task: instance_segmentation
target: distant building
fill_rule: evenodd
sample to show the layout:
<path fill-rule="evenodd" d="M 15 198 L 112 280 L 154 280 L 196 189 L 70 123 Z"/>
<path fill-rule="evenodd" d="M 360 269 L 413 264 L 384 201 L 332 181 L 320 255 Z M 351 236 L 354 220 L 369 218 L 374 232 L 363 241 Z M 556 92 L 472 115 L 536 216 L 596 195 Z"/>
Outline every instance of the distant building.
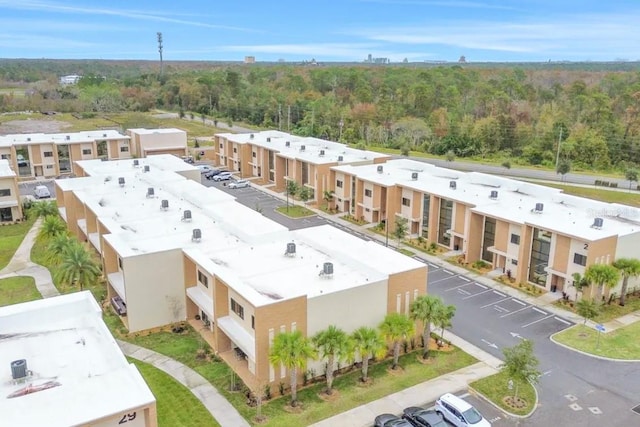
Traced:
<path fill-rule="evenodd" d="M 382 64 L 386 64 L 390 63 L 390 62 L 389 58 L 380 57 L 378 58 L 372 57 L 372 54 L 368 54 L 367 59 L 365 59 L 364 63 Z"/>
<path fill-rule="evenodd" d="M 172 154 L 179 157 L 188 155 L 187 138 L 187 133 L 182 130 L 173 128 L 149 129 L 140 128 L 138 129 L 129 129 L 125 132 L 130 136 L 133 154 L 140 157 L 145 157 L 156 154 Z"/>
<path fill-rule="evenodd" d="M 252 64 L 256 62 L 255 60 L 255 56 L 245 56 L 244 61 L 244 63 L 248 64 Z"/>
<path fill-rule="evenodd" d="M 77 84 L 82 77 L 82 76 L 73 74 L 75 75 L 69 75 L 63 76 L 59 78 L 59 83 L 62 85 L 72 85 Z"/>
<path fill-rule="evenodd" d="M 22 218 L 22 211 L 21 207 L 16 173 L 11 169 L 9 160 L 4 158 L 0 162 L 0 222 L 13 222 Z"/>

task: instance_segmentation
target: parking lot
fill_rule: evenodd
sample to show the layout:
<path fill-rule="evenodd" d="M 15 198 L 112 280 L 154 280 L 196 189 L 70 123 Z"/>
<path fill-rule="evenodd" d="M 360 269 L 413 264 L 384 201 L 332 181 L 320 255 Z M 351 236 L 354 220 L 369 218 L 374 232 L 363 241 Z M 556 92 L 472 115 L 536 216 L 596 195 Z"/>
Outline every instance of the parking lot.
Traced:
<path fill-rule="evenodd" d="M 55 198 L 54 185 L 53 180 L 47 180 L 45 181 L 31 181 L 23 182 L 19 183 L 19 191 L 21 196 L 34 196 L 34 190 L 36 186 L 43 185 L 48 188 L 52 198 Z"/>

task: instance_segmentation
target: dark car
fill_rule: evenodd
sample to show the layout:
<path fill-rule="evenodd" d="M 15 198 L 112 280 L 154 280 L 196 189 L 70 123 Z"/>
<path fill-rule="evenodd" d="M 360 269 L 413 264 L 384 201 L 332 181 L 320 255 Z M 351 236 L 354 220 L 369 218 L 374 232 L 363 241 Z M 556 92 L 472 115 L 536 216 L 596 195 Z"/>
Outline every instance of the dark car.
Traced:
<path fill-rule="evenodd" d="M 376 417 L 375 420 L 374 427 L 412 427 L 412 425 L 406 420 L 398 417 L 392 414 L 383 414 Z"/>
<path fill-rule="evenodd" d="M 429 410 L 418 407 L 409 407 L 403 410 L 403 418 L 409 421 L 414 427 L 448 427 L 447 423 L 443 420 L 442 416 L 434 410 Z"/>
<path fill-rule="evenodd" d="M 208 172 L 204 175 L 206 179 L 210 179 L 209 180 L 213 179 L 213 177 L 223 172 L 229 172 L 225 169 L 215 169 L 209 172 Z"/>

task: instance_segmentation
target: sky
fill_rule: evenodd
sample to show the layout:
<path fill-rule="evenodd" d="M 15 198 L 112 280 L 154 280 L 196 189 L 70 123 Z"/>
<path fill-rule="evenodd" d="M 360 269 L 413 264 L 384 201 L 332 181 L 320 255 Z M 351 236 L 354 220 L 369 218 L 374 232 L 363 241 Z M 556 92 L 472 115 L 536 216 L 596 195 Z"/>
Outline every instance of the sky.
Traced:
<path fill-rule="evenodd" d="M 589 61 L 640 60 L 640 0 L 289 0 L 165 1 L 131 0 L 0 0 L 0 58 L 119 59 L 158 60 L 157 32 L 163 35 L 163 56 L 165 60 L 219 60 L 242 61 L 245 56 L 255 56 L 257 62 L 283 60 L 290 62 L 315 59 L 319 61 L 364 61 L 370 53 L 373 57 L 389 58 L 392 62 L 457 61 L 463 55 L 468 62 L 503 61 Z"/>

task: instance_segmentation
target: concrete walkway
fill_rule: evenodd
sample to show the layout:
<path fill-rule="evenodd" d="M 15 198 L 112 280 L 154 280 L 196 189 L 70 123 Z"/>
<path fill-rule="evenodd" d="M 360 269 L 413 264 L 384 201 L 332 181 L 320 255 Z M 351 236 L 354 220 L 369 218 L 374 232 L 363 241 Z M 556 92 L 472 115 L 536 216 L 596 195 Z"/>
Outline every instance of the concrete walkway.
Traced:
<path fill-rule="evenodd" d="M 196 372 L 188 367 L 170 358 L 148 349 L 133 344 L 117 340 L 118 344 L 125 355 L 135 359 L 149 364 L 161 370 L 189 389 L 203 404 L 219 424 L 223 427 L 249 427 L 249 424 L 237 411 L 206 379 Z"/>
<path fill-rule="evenodd" d="M 28 232 L 7 266 L 0 271 L 0 279 L 22 276 L 29 276 L 34 278 L 36 286 L 43 298 L 58 296 L 59 292 L 53 283 L 51 275 L 48 269 L 38 264 L 34 263 L 30 260 L 30 253 L 43 220 L 39 218 Z"/>

